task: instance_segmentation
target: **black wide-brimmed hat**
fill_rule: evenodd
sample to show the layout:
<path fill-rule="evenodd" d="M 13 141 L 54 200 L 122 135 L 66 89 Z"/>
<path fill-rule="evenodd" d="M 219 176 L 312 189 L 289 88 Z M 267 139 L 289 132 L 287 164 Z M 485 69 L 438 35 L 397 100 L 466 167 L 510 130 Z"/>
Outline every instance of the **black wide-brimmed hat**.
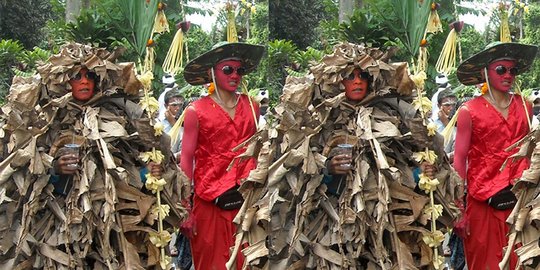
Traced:
<path fill-rule="evenodd" d="M 523 73 L 525 71 L 530 68 L 535 58 L 538 48 L 537 46 L 517 43 L 512 43 L 492 42 L 485 49 L 462 62 L 457 69 L 457 76 L 460 82 L 465 85 L 474 85 L 486 82 L 482 75 L 482 70 L 495 60 L 504 59 L 512 59 L 516 61 L 517 74 Z"/>
<path fill-rule="evenodd" d="M 208 73 L 209 69 L 222 60 L 232 58 L 236 58 L 241 60 L 246 71 L 246 74 L 252 72 L 258 65 L 264 53 L 264 48 L 263 46 L 244 43 L 237 43 L 221 42 L 214 45 L 212 49 L 189 62 L 184 69 L 184 77 L 187 82 L 192 85 L 200 85 L 212 82 L 212 79 Z"/>

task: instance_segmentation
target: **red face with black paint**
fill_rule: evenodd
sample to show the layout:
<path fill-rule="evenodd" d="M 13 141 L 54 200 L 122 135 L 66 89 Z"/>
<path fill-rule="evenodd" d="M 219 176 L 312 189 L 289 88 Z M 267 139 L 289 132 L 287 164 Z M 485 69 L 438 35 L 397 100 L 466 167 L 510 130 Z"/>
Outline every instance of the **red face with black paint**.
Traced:
<path fill-rule="evenodd" d="M 82 101 L 86 101 L 90 100 L 93 96 L 95 91 L 95 81 L 96 77 L 95 73 L 89 71 L 85 68 L 82 68 L 77 75 L 69 80 L 71 87 L 72 94 L 75 100 Z"/>
<path fill-rule="evenodd" d="M 369 73 L 361 71 L 360 69 L 355 69 L 349 76 L 343 79 L 342 83 L 345 88 L 345 92 L 346 96 L 349 100 L 358 102 L 364 99 L 368 93 L 369 87 Z"/>
<path fill-rule="evenodd" d="M 488 65 L 488 70 L 487 70 L 490 87 L 490 89 L 504 92 L 508 92 L 512 87 L 518 70 L 517 70 L 515 61 L 511 60 L 499 60 L 495 61 Z"/>
<path fill-rule="evenodd" d="M 241 61 L 237 60 L 226 60 L 221 62 L 220 62 L 214 66 L 215 80 L 216 85 L 219 89 L 231 92 L 235 92 L 239 86 L 243 75 L 247 72 L 243 66 Z"/>

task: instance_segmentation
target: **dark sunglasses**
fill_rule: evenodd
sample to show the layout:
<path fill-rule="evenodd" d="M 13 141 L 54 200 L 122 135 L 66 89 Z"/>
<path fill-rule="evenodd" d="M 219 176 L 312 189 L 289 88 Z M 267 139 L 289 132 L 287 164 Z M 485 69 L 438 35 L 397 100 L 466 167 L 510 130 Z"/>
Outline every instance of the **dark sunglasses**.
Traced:
<path fill-rule="evenodd" d="M 95 73 L 91 72 L 86 72 L 85 74 L 85 78 L 89 80 L 94 80 L 98 77 L 97 76 Z M 82 74 L 80 72 L 75 75 L 75 76 L 71 78 L 71 80 L 78 81 L 82 79 Z"/>
<path fill-rule="evenodd" d="M 365 80 L 369 79 L 370 76 L 368 72 L 361 72 L 359 73 L 360 79 L 367 79 Z M 355 80 L 353 79 L 357 76 L 355 76 L 355 72 L 353 72 L 348 75 L 348 76 L 343 79 L 345 80 Z"/>
<path fill-rule="evenodd" d="M 513 76 L 517 75 L 518 71 L 518 70 L 516 67 L 508 68 L 504 66 L 500 65 L 498 66 L 496 66 L 493 70 L 499 75 L 503 75 L 509 72 L 509 74 Z"/>
<path fill-rule="evenodd" d="M 233 68 L 235 67 L 229 66 L 223 66 L 221 70 L 226 75 L 231 75 L 235 70 L 238 75 L 242 76 L 246 74 L 246 69 L 243 67 Z"/>

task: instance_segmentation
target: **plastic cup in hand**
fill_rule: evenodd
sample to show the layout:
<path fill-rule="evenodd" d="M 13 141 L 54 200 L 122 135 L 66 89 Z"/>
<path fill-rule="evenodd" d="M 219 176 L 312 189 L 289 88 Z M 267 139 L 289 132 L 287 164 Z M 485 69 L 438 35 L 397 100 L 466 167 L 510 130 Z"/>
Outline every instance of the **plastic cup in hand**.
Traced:
<path fill-rule="evenodd" d="M 79 158 L 80 145 L 78 144 L 66 144 L 65 146 L 64 144 L 65 152 L 63 152 L 67 155 L 71 155 L 74 157 Z M 72 164 L 66 165 L 73 168 L 75 168 L 78 166 L 77 163 Z"/>
<path fill-rule="evenodd" d="M 336 147 L 338 147 L 338 154 L 341 155 L 345 154 L 352 158 L 353 146 L 352 144 L 340 144 Z M 343 168 L 351 168 L 353 164 L 349 163 L 345 163 L 347 164 L 341 164 L 340 166 Z"/>

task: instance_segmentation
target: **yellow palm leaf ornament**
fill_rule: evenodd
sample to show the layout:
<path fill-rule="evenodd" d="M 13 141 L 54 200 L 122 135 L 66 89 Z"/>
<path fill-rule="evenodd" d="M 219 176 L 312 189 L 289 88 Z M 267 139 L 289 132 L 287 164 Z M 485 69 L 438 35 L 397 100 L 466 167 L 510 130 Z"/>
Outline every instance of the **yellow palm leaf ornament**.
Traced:
<path fill-rule="evenodd" d="M 153 32 L 156 33 L 162 34 L 166 32 L 170 32 L 168 21 L 164 12 L 167 6 L 164 2 L 159 2 L 158 5 L 158 10 L 155 18 Z"/>
<path fill-rule="evenodd" d="M 459 40 L 459 34 L 463 27 L 463 21 L 456 21 L 450 25 L 451 30 L 446 40 L 440 55 L 435 66 L 438 73 L 449 74 L 453 72 L 456 67 L 456 58 L 458 50 Z"/>
<path fill-rule="evenodd" d="M 235 5 L 230 2 L 228 2 L 226 7 L 227 13 L 227 41 L 230 42 L 238 42 L 238 37 L 236 29 L 236 20 L 234 10 L 234 6 Z"/>
<path fill-rule="evenodd" d="M 417 63 L 412 78 L 416 86 L 417 97 L 412 102 L 415 108 L 420 112 L 424 125 L 428 132 L 428 136 L 434 136 L 436 132 L 430 132 L 433 128 L 429 123 L 428 119 L 431 108 L 431 102 L 425 95 L 424 91 L 425 81 L 427 78 L 426 73 L 428 62 L 428 53 L 427 48 L 428 44 L 427 37 L 427 33 L 435 33 L 442 32 L 442 27 L 436 11 L 439 5 L 433 1 L 431 3 L 431 11 L 423 38 L 420 42 L 419 54 L 417 59 Z M 439 247 L 442 243 L 444 236 L 442 232 L 436 228 L 436 221 L 440 214 L 441 205 L 435 203 L 434 192 L 439 184 L 438 179 L 432 179 L 426 175 L 422 174 L 420 176 L 419 188 L 429 195 L 430 199 L 430 203 L 425 206 L 424 212 L 430 216 L 430 231 L 423 234 L 423 240 L 428 246 L 432 248 L 432 264 L 435 269 L 440 269 L 444 262 L 444 258 L 438 252 Z M 419 164 L 426 162 L 433 165 L 437 164 L 437 156 L 434 151 L 427 148 L 422 152 L 414 153 L 415 158 Z"/>
<path fill-rule="evenodd" d="M 507 10 L 506 4 L 502 2 L 500 3 L 499 4 L 499 9 L 501 13 L 500 37 L 500 41 L 503 42 L 511 42 L 511 36 L 509 28 L 509 18 Z"/>
<path fill-rule="evenodd" d="M 440 4 L 433 2 L 431 5 L 431 9 L 426 30 L 427 33 L 432 33 L 443 32 L 442 25 L 437 10 L 440 6 Z"/>

